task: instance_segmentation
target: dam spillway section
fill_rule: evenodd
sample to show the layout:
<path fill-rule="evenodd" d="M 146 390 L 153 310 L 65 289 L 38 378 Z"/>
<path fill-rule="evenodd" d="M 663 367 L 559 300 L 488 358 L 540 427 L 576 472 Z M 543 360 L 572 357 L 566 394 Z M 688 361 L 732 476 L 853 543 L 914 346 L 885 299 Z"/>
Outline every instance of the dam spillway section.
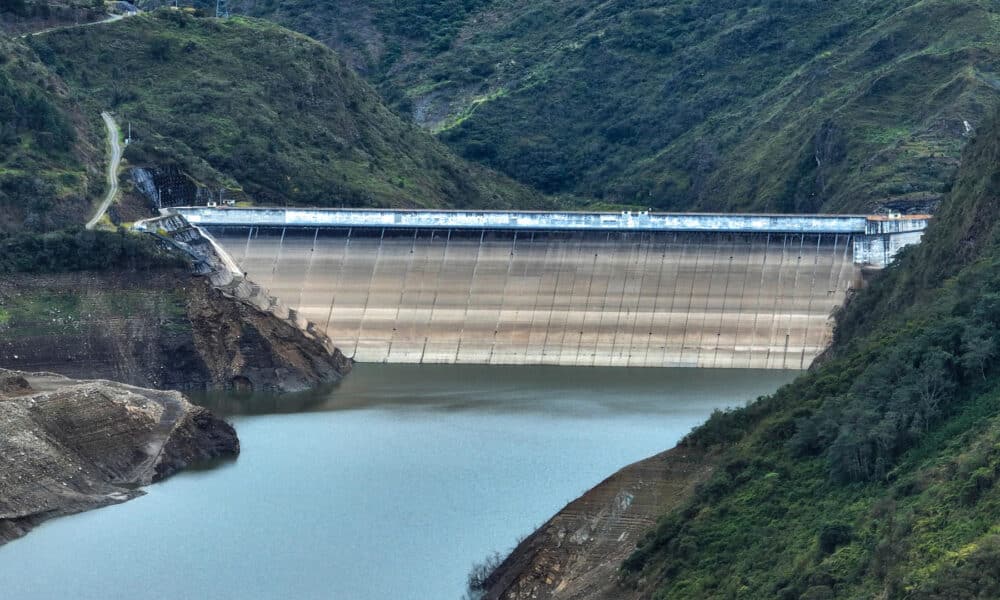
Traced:
<path fill-rule="evenodd" d="M 862 268 L 885 266 L 903 246 L 918 242 L 929 218 L 820 215 L 715 215 L 703 214 L 494 212 L 466 211 L 271 209 L 191 207 L 173 210 L 211 235 L 253 282 L 266 287 L 305 318 L 324 328 L 337 346 L 358 362 L 504 364 L 805 369 L 830 342 L 834 312 L 860 282 Z"/>

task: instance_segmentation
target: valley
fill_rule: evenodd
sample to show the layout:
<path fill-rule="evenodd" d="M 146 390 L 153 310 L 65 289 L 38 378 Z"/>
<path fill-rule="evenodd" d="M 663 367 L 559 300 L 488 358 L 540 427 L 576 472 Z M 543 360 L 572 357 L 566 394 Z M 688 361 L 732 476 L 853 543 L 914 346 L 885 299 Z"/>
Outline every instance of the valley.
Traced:
<path fill-rule="evenodd" d="M 218 17 L 216 3 L 94 2 L 0 1 L 0 465 L 0 586 L 19 599 L 49 598 L 73 583 L 82 598 L 186 596 L 339 598 L 571 599 L 841 598 L 972 599 L 998 596 L 1000 276 L 1000 11 L 992 0 L 709 1 L 479 0 L 232 0 Z"/>

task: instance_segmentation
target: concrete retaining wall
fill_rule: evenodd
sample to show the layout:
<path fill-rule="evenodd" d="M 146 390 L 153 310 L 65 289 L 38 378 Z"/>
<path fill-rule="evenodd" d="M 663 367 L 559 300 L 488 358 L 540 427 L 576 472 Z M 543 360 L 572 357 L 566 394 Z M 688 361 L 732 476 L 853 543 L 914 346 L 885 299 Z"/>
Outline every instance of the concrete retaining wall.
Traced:
<path fill-rule="evenodd" d="M 854 233 L 779 233 L 668 231 L 552 231 L 493 229 L 441 229 L 293 227 L 209 227 L 211 233 L 255 283 L 261 284 L 327 333 L 344 352 L 362 362 L 593 365 L 610 366 L 670 366 L 803 369 L 827 346 L 831 333 L 831 315 L 858 279 L 860 268 L 853 263 Z"/>

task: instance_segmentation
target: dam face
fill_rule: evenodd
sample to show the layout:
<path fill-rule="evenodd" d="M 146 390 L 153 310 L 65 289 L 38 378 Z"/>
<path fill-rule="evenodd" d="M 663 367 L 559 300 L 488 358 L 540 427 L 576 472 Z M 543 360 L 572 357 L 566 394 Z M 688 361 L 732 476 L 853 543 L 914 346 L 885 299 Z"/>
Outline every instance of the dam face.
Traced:
<path fill-rule="evenodd" d="M 860 278 L 860 267 L 854 263 L 853 249 L 858 235 L 851 233 L 773 233 L 685 231 L 562 231 L 466 228 L 218 226 L 203 224 L 251 278 L 325 330 L 337 346 L 360 362 L 419 363 L 532 364 L 655 367 L 668 366 L 787 369 L 805 369 L 830 341 L 833 313 Z"/>

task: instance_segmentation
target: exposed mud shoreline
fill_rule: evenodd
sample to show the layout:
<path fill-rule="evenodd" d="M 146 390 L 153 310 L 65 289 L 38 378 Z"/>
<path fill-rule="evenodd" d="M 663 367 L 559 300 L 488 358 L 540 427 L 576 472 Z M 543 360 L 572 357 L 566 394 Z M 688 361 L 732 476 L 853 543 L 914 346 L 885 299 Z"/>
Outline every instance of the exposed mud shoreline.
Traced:
<path fill-rule="evenodd" d="M 25 373 L 0 370 L 0 545 L 21 536 L 45 520 L 130 500 L 145 493 L 139 488 L 162 479 L 199 461 L 239 454 L 239 441 L 233 428 L 207 410 L 190 404 L 179 392 L 150 390 L 102 380 L 75 380 L 49 373 Z"/>
<path fill-rule="evenodd" d="M 713 457 L 695 449 L 678 447 L 625 467 L 569 504 L 541 527 L 520 543 L 487 580 L 484 600 L 624 600 L 643 597 L 640 591 L 622 588 L 618 583 L 618 570 L 623 560 L 633 552 L 639 539 L 656 524 L 657 517 L 679 505 L 692 494 L 696 485 L 706 480 L 715 468 Z"/>

